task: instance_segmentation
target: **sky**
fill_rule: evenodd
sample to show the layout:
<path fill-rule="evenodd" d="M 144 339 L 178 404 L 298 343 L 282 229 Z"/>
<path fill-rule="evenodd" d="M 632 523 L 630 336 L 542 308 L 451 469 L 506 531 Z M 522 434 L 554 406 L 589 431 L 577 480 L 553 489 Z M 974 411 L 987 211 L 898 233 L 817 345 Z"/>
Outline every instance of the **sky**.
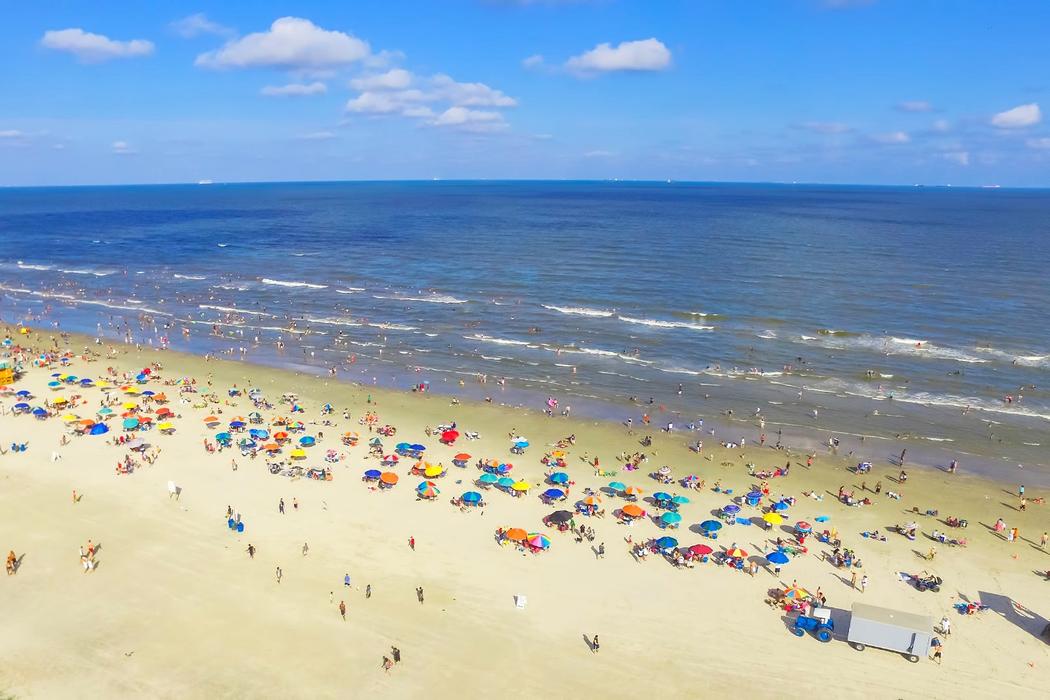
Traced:
<path fill-rule="evenodd" d="M 47 3 L 6 3 L 0 35 L 0 166 L 2 186 L 299 180 L 452 179 L 606 179 L 1050 186 L 1050 3 L 922 0 L 503 0 L 164 2 L 54 0 Z"/>

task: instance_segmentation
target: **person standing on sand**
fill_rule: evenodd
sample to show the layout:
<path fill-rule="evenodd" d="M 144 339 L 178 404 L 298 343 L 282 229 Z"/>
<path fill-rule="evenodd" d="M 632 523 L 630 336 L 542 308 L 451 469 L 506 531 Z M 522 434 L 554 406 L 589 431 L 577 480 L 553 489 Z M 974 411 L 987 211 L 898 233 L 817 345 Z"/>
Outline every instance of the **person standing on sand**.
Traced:
<path fill-rule="evenodd" d="M 599 640 L 597 635 L 594 635 L 593 639 L 591 642 L 591 647 L 592 653 L 597 653 L 600 648 Z"/>
<path fill-rule="evenodd" d="M 415 549 L 415 540 L 414 536 L 410 536 L 408 543 L 410 547 L 410 548 L 413 552 Z"/>
<path fill-rule="evenodd" d="M 345 573 L 344 578 L 344 587 L 350 587 L 351 585 L 351 578 L 349 574 L 350 573 Z"/>
<path fill-rule="evenodd" d="M 339 607 L 339 611 L 342 618 L 345 623 L 346 620 L 346 606 L 345 601 L 341 600 Z"/>
<path fill-rule="evenodd" d="M 422 587 L 417 587 L 416 592 L 419 603 L 422 604 L 424 603 L 424 592 Z"/>
<path fill-rule="evenodd" d="M 279 502 L 279 513 L 283 515 L 284 513 L 285 515 L 285 504 L 283 498 L 281 498 Z"/>
<path fill-rule="evenodd" d="M 1040 549 L 1041 547 L 1045 552 L 1048 539 L 1050 536 L 1045 530 L 1041 537 Z"/>
<path fill-rule="evenodd" d="M 603 541 L 599 546 L 597 550 L 597 558 L 604 559 L 605 555 L 605 545 Z"/>
<path fill-rule="evenodd" d="M 365 594 L 366 599 L 369 599 L 371 596 L 371 585 L 367 583 L 366 587 Z"/>
<path fill-rule="evenodd" d="M 307 555 L 309 551 L 309 547 L 308 543 L 304 542 L 302 549 L 302 554 L 305 558 Z"/>
<path fill-rule="evenodd" d="M 852 574 L 851 586 L 855 591 L 857 587 L 858 578 L 858 575 L 856 571 L 853 571 Z"/>
<path fill-rule="evenodd" d="M 276 569 L 275 574 L 277 583 L 280 584 L 283 574 L 282 570 L 280 566 L 277 566 Z"/>
<path fill-rule="evenodd" d="M 1019 485 L 1018 493 L 1019 497 L 1024 497 L 1025 493 L 1025 487 L 1022 483 L 1021 485 Z"/>
<path fill-rule="evenodd" d="M 899 466 L 903 467 L 905 463 L 906 448 L 904 449 L 903 449 L 899 458 Z"/>
<path fill-rule="evenodd" d="M 250 559 L 254 559 L 254 555 L 256 551 L 256 548 L 250 542 L 246 550 L 249 555 Z"/>
<path fill-rule="evenodd" d="M 861 593 L 865 593 L 869 582 L 869 579 L 867 575 L 865 575 L 861 578 L 860 585 Z"/>
<path fill-rule="evenodd" d="M 391 651 L 392 657 L 395 664 L 400 663 L 401 659 L 401 653 L 399 648 L 392 646 Z"/>

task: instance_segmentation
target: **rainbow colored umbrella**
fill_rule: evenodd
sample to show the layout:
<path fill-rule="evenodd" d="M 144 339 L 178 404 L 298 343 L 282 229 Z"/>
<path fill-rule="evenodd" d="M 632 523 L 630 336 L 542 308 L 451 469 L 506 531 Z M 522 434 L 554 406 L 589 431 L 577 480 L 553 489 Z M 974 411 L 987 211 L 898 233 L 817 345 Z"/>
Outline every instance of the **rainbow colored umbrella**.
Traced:
<path fill-rule="evenodd" d="M 526 542 L 531 548 L 545 550 L 549 548 L 551 544 L 550 539 L 545 535 L 541 533 L 532 533 L 528 535 Z"/>

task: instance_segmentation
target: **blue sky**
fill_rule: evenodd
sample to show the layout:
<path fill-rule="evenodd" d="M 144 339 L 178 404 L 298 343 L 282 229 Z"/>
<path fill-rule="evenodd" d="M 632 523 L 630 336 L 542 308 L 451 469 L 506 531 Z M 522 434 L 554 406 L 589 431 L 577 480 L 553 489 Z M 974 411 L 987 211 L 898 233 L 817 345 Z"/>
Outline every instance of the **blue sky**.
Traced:
<path fill-rule="evenodd" d="M 612 178 L 1050 186 L 1050 78 L 1050 3 L 1020 0 L 1005 6 L 981 0 L 774 0 L 752 3 L 723 0 L 490 0 L 190 3 L 86 2 L 9 3 L 0 30 L 0 136 L 0 185 L 326 179 L 451 178 Z"/>

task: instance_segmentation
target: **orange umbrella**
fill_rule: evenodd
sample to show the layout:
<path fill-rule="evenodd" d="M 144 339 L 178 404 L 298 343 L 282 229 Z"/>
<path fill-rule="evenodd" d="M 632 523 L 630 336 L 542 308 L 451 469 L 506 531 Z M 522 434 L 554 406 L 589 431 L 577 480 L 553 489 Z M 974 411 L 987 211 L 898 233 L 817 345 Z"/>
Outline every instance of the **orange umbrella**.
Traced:
<path fill-rule="evenodd" d="M 279 441 L 288 439 L 288 433 L 281 431 L 274 434 L 272 438 Z"/>
<path fill-rule="evenodd" d="M 171 409 L 166 407 L 158 408 L 155 415 L 159 416 L 163 416 L 168 415 L 172 413 Z"/>
<path fill-rule="evenodd" d="M 596 496 L 589 496 L 582 500 L 584 504 L 590 506 L 597 506 L 600 502 L 600 498 Z"/>
<path fill-rule="evenodd" d="M 216 416 L 212 415 L 203 419 L 203 420 L 206 424 L 213 423 L 217 423 L 220 421 L 219 420 Z"/>
<path fill-rule="evenodd" d="M 167 401 L 168 400 L 165 393 L 160 393 L 158 394 L 157 394 L 153 397 L 154 401 L 163 403 Z"/>
<path fill-rule="evenodd" d="M 86 426 L 91 426 L 95 424 L 95 421 L 91 419 L 84 419 L 80 421 L 80 424 Z"/>
<path fill-rule="evenodd" d="M 385 472 L 380 475 L 380 481 L 384 483 L 389 485 L 393 485 L 397 483 L 399 478 L 397 474 L 392 472 Z"/>
<path fill-rule="evenodd" d="M 524 529 L 520 528 L 510 528 L 504 535 L 509 539 L 515 541 L 523 541 L 527 539 L 528 533 Z"/>
<path fill-rule="evenodd" d="M 643 489 L 635 486 L 631 486 L 626 489 L 625 493 L 633 495 L 644 493 Z"/>
<path fill-rule="evenodd" d="M 271 452 L 280 450 L 280 446 L 275 443 L 269 443 L 264 445 L 263 444 L 263 449 Z"/>
<path fill-rule="evenodd" d="M 464 462 L 470 460 L 472 456 L 466 453 L 461 453 L 452 458 L 455 461 L 462 461 Z"/>
<path fill-rule="evenodd" d="M 632 517 L 641 517 L 645 515 L 645 512 L 642 508 L 635 504 L 629 504 L 623 507 L 622 512 L 626 515 Z"/>
<path fill-rule="evenodd" d="M 740 548 L 732 548 L 726 552 L 726 556 L 733 558 L 743 558 L 747 557 L 748 553 Z"/>

